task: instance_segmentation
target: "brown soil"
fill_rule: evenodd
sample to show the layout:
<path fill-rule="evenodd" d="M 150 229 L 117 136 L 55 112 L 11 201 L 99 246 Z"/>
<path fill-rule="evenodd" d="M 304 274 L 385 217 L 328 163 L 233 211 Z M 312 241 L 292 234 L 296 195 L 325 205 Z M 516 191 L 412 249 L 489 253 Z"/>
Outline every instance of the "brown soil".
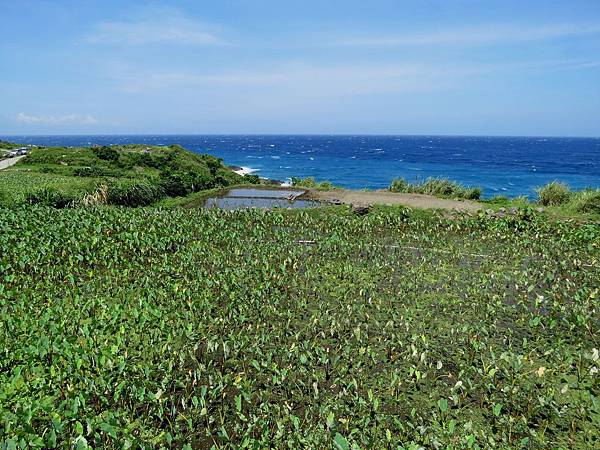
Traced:
<path fill-rule="evenodd" d="M 309 190 L 303 198 L 311 199 L 334 203 L 339 202 L 356 206 L 381 205 L 402 205 L 416 208 L 433 209 L 440 209 L 464 211 L 476 211 L 482 208 L 482 205 L 474 201 L 445 199 L 421 194 L 417 194 L 395 193 L 381 190 L 373 191 L 363 191 L 343 190 L 326 191 Z"/>

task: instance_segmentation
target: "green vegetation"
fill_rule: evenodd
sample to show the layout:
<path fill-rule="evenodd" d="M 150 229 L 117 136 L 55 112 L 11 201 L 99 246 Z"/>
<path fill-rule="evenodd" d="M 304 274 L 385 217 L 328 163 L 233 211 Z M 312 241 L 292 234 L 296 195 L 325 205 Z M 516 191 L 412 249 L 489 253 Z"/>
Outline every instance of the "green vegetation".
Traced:
<path fill-rule="evenodd" d="M 328 181 L 316 181 L 314 177 L 298 178 L 300 177 L 291 177 L 292 186 L 320 190 L 324 191 L 337 189 L 338 188 Z"/>
<path fill-rule="evenodd" d="M 31 195 L 36 195 L 42 191 L 48 189 L 53 189 L 61 192 L 66 195 L 72 196 L 73 199 L 77 199 L 87 192 L 93 191 L 95 187 L 95 180 L 78 177 L 73 177 L 22 169 L 20 164 L 7 169 L 0 171 L 0 206 L 13 206 L 26 203 Z"/>
<path fill-rule="evenodd" d="M 411 193 L 416 193 L 429 195 L 446 198 L 478 200 L 482 192 L 479 187 L 469 188 L 465 187 L 458 183 L 445 178 L 429 178 L 420 183 L 410 183 L 401 177 L 393 180 L 389 188 L 390 192 Z"/>
<path fill-rule="evenodd" d="M 571 192 L 569 188 L 566 184 L 554 181 L 537 190 L 538 196 L 538 204 L 545 206 L 558 206 L 568 202 L 571 195 Z"/>
<path fill-rule="evenodd" d="M 377 207 L 363 217 L 344 207 L 326 207 L 313 210 L 229 211 L 196 209 L 206 196 L 232 184 L 259 183 L 258 177 L 236 175 L 213 156 L 192 154 L 181 147 L 125 146 L 37 149 L 12 168 L 0 171 L 0 406 L 0 448 L 312 448 L 579 449 L 600 448 L 600 308 L 600 224 L 584 219 L 600 215 L 600 190 L 573 191 L 557 182 L 539 189 L 539 202 L 498 197 L 486 201 L 491 207 L 518 206 L 511 214 L 469 214 Z M 414 185 L 398 178 L 389 190 L 477 200 L 482 191 L 439 178 Z M 295 186 L 329 190 L 332 183 L 294 178 Z M 564 216 L 560 221 L 534 210 L 539 204 Z M 141 208 L 116 208 L 105 205 L 137 206 Z M 570 213 L 578 220 L 563 220 Z"/>
<path fill-rule="evenodd" d="M 588 449 L 600 446 L 600 364 L 599 349 L 600 224 L 554 221 L 527 208 L 504 218 L 440 214 L 396 208 L 379 208 L 360 218 L 344 207 L 293 211 L 238 211 L 144 208 L 61 208 L 29 207 L 0 210 L 0 422 L 0 447 L 119 448 L 379 448 L 519 449 L 545 448 Z"/>
<path fill-rule="evenodd" d="M 560 217 L 584 219 L 596 219 L 600 218 L 600 189 L 595 189 L 589 188 L 577 191 L 571 190 L 566 184 L 554 181 L 536 190 L 538 197 L 537 201 L 533 202 L 526 197 L 518 197 L 510 199 L 502 196 L 498 196 L 483 200 L 482 201 L 490 206 L 501 207 L 531 208 L 538 206 L 544 207 L 546 211 L 552 215 Z"/>
<path fill-rule="evenodd" d="M 0 200 L 4 206 L 14 206 L 25 203 L 62 207 L 89 203 L 90 199 L 95 198 L 92 204 L 99 204 L 103 201 L 109 204 L 136 206 L 148 205 L 166 196 L 184 196 L 207 189 L 254 181 L 240 176 L 223 166 L 221 160 L 209 155 L 198 155 L 175 145 L 168 147 L 151 147 L 139 145 L 125 145 L 90 148 L 33 148 L 28 156 L 11 168 L 0 172 Z"/>
<path fill-rule="evenodd" d="M 591 213 L 600 214 L 600 189 L 586 189 L 579 191 L 571 191 L 566 184 L 554 181 L 537 190 L 538 194 L 538 203 L 547 206 L 560 206 L 562 209 L 576 213 Z"/>

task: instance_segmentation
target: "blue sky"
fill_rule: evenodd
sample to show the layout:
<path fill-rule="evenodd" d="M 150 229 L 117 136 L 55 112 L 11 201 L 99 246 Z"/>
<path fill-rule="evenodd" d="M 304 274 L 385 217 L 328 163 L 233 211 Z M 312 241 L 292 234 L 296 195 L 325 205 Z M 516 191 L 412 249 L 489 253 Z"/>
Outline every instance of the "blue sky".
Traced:
<path fill-rule="evenodd" d="M 500 0 L 342 0 L 299 1 L 269 0 L 170 1 L 0 0 L 0 134 L 48 134 L 277 133 L 547 135 L 600 136 L 600 0 Z"/>

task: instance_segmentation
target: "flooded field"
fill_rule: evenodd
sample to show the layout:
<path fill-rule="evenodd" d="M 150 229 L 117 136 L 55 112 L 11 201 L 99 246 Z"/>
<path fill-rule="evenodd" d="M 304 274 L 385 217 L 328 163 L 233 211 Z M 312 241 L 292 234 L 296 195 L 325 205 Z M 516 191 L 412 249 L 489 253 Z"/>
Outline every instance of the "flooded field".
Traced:
<path fill-rule="evenodd" d="M 219 195 L 214 196 L 207 199 L 204 205 L 205 208 L 217 208 L 229 210 L 233 210 L 249 208 L 267 209 L 280 208 L 310 208 L 320 206 L 320 202 L 311 200 L 305 200 L 300 198 L 305 192 L 304 190 L 284 189 L 267 189 L 245 188 L 236 188 L 224 192 Z"/>

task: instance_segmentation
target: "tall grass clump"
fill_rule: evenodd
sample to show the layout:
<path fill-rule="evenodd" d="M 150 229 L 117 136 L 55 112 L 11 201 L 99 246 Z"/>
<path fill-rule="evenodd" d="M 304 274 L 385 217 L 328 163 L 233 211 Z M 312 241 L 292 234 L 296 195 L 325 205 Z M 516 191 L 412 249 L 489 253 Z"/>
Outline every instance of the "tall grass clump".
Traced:
<path fill-rule="evenodd" d="M 416 193 L 448 198 L 457 198 L 462 199 L 477 200 L 481 197 L 482 191 L 480 187 L 466 187 L 454 181 L 444 178 L 435 178 L 431 177 L 420 183 L 411 183 L 402 178 L 393 179 L 388 191 L 403 193 Z"/>
<path fill-rule="evenodd" d="M 569 187 L 564 183 L 557 181 L 553 181 L 537 189 L 538 199 L 538 204 L 545 206 L 559 206 L 565 204 L 570 200 L 572 193 Z"/>
<path fill-rule="evenodd" d="M 572 197 L 573 197 L 570 203 L 572 204 L 572 209 L 576 212 L 583 213 L 600 214 L 600 189 L 592 190 L 594 189 L 587 189 L 585 190 L 576 192 Z"/>
<path fill-rule="evenodd" d="M 160 185 L 152 184 L 148 182 L 119 182 L 109 186 L 106 194 L 107 200 L 109 204 L 134 207 L 141 206 L 147 206 L 161 199 L 166 196 L 165 191 Z"/>
<path fill-rule="evenodd" d="M 81 196 L 76 194 L 52 187 L 44 187 L 44 188 L 28 193 L 25 197 L 25 202 L 31 205 L 48 206 L 56 208 L 63 208 L 73 206 L 77 204 Z"/>

